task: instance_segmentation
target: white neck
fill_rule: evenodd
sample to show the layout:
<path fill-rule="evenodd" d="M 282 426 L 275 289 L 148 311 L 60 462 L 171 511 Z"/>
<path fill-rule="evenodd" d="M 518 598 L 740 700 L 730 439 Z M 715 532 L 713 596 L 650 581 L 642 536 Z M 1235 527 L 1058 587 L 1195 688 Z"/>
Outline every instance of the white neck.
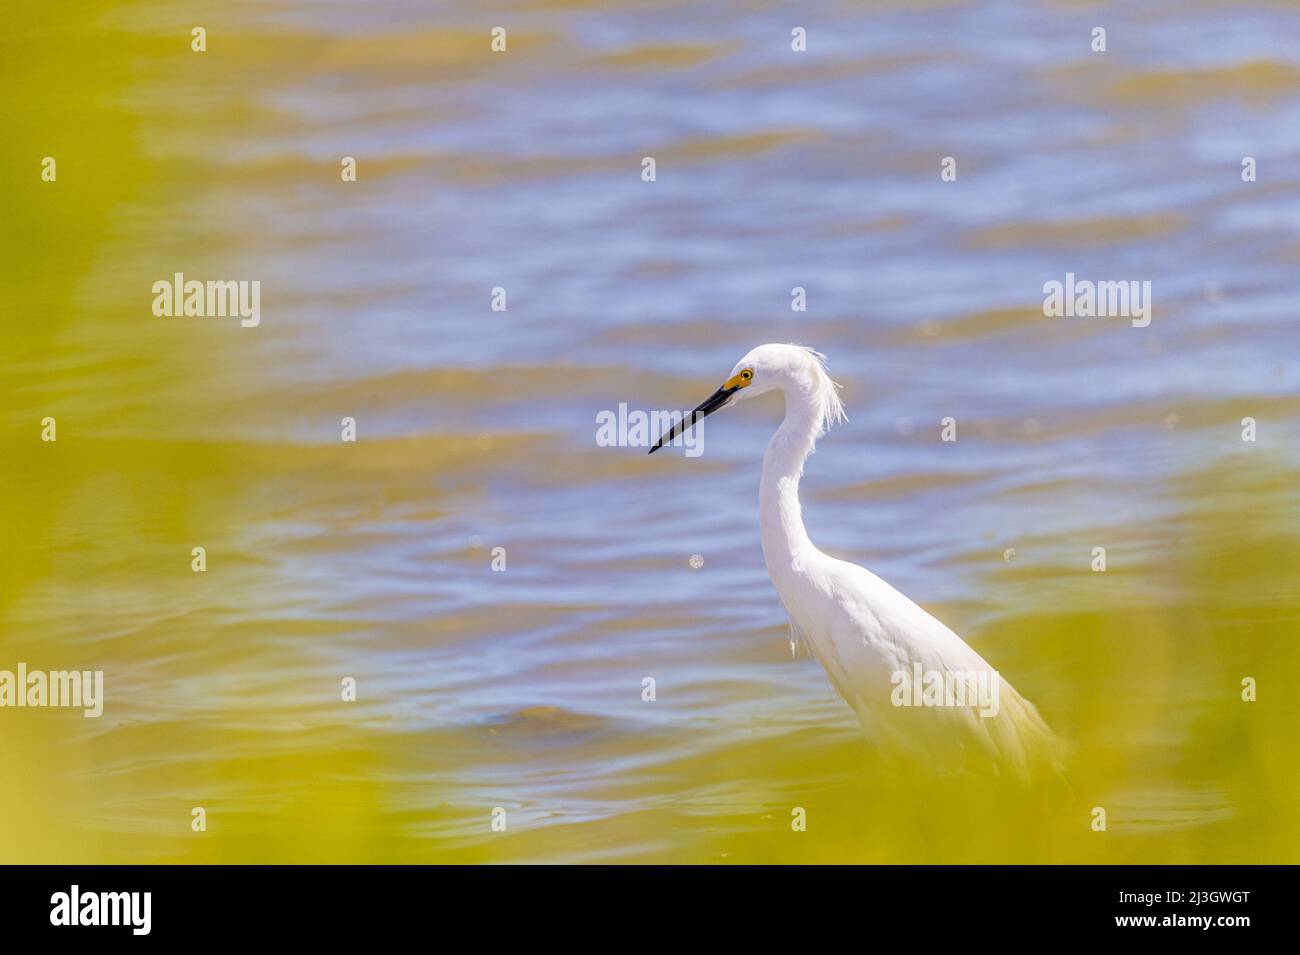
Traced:
<path fill-rule="evenodd" d="M 806 532 L 802 518 L 798 490 L 804 462 L 812 450 L 820 423 L 810 391 L 792 386 L 784 389 L 786 408 L 785 417 L 765 451 L 760 489 L 760 536 L 765 562 L 774 581 L 778 584 L 792 572 L 796 558 L 805 558 L 817 553 Z"/>

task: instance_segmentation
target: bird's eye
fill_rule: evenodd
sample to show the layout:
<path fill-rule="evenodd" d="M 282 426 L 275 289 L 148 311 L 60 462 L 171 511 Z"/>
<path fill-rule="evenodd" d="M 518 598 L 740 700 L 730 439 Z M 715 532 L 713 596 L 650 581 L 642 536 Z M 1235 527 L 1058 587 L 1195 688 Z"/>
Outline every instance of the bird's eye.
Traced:
<path fill-rule="evenodd" d="M 752 371 L 748 369 L 744 369 L 741 373 L 740 377 L 742 381 L 748 382 L 752 379 L 753 375 Z"/>

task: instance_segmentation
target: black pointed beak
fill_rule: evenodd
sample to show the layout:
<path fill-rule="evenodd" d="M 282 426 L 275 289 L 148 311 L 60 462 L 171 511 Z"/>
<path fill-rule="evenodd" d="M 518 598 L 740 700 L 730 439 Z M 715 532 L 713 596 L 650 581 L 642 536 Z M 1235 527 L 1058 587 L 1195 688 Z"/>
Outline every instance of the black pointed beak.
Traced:
<path fill-rule="evenodd" d="M 668 431 L 661 435 L 657 442 L 650 448 L 648 453 L 652 454 L 661 447 L 670 442 L 685 430 L 714 412 L 726 406 L 732 395 L 739 389 L 735 387 L 728 387 L 724 385 L 715 392 L 680 421 L 674 424 Z"/>

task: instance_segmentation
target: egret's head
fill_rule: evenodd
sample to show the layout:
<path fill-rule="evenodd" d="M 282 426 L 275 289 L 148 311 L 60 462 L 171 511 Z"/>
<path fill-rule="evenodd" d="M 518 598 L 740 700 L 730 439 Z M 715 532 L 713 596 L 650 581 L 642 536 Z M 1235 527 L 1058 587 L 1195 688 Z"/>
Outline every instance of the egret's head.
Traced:
<path fill-rule="evenodd" d="M 823 434 L 831 425 L 845 418 L 842 404 L 838 395 L 838 385 L 831 380 L 825 369 L 825 357 L 811 348 L 792 344 L 766 344 L 753 349 L 734 366 L 729 376 L 717 390 L 680 423 L 665 432 L 650 450 L 649 454 L 672 440 L 687 427 L 720 409 L 771 390 L 780 390 L 787 395 L 798 395 L 812 412 L 814 433 Z"/>

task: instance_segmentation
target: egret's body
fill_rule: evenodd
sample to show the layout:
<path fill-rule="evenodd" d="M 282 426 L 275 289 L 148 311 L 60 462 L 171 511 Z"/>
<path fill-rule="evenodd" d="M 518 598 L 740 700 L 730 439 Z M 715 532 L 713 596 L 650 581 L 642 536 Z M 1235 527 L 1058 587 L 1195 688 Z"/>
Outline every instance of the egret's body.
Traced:
<path fill-rule="evenodd" d="M 760 535 L 765 564 L 796 632 L 880 747 L 940 769 L 992 769 L 1025 778 L 1037 769 L 1057 766 L 1056 739 L 1033 707 L 955 633 L 900 592 L 864 568 L 822 553 L 809 539 L 803 523 L 798 491 L 804 464 L 818 437 L 844 415 L 835 384 L 831 381 L 818 354 L 801 346 L 772 344 L 754 349 L 736 366 L 730 379 L 696 411 L 704 416 L 741 398 L 776 389 L 785 394 L 785 417 L 765 452 L 759 497 Z M 918 673 L 943 675 L 973 691 L 977 679 L 995 690 L 996 708 L 961 705 L 899 705 L 900 673 L 908 679 Z"/>

